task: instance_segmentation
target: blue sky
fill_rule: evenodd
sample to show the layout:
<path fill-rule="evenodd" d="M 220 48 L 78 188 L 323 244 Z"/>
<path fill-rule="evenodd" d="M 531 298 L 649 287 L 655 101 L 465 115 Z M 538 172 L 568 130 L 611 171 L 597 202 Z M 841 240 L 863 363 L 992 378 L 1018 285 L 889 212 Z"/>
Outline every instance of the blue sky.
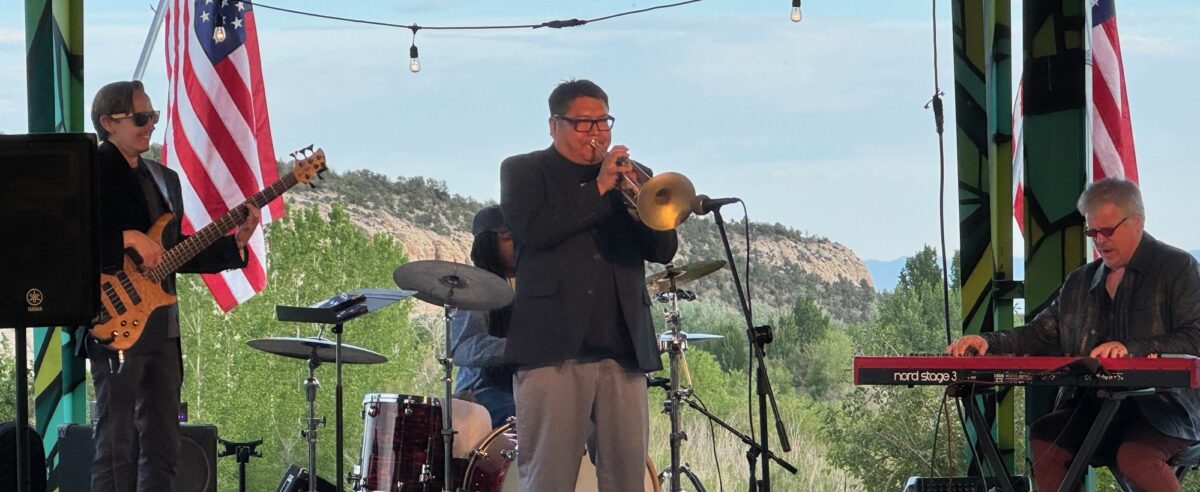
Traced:
<path fill-rule="evenodd" d="M 446 181 L 451 191 L 484 200 L 498 198 L 498 163 L 506 156 L 548 146 L 546 97 L 558 80 L 589 77 L 608 91 L 616 124 L 613 141 L 630 147 L 634 157 L 659 171 L 678 171 L 690 177 L 701 194 L 744 197 L 753 220 L 775 222 L 844 243 L 864 259 L 892 259 L 938 243 L 938 151 L 931 113 L 921 107 L 933 92 L 932 39 L 929 1 L 805 1 L 803 23 L 788 21 L 788 0 L 708 1 L 569 29 L 465 32 L 421 31 L 417 38 L 424 70 L 414 75 L 406 69 L 410 31 L 305 18 L 259 8 L 257 14 L 274 136 L 279 156 L 311 142 L 325 149 L 334 170 L 365 168 L 390 176 L 426 176 Z M 1200 98 L 1194 94 L 1200 66 L 1200 1 L 1120 2 L 1118 10 L 1141 174 L 1152 234 L 1186 249 L 1200 249 L 1196 212 L 1200 209 L 1200 169 L 1191 146 L 1200 128 Z M 383 4 L 372 0 L 273 0 L 282 7 L 406 24 L 523 24 L 570 18 L 590 18 L 657 4 L 642 2 L 548 1 L 408 1 Z M 152 15 L 150 2 L 88 1 L 85 7 L 85 99 L 106 82 L 131 77 Z M 0 0 L 0 133 L 26 132 L 24 64 L 23 1 Z M 950 12 L 945 1 L 938 3 L 941 87 L 947 92 L 947 118 L 953 119 Z M 947 133 L 947 237 L 953 250 L 958 238 L 953 131 Z M 158 45 L 144 80 L 156 106 L 166 106 L 162 45 Z"/>

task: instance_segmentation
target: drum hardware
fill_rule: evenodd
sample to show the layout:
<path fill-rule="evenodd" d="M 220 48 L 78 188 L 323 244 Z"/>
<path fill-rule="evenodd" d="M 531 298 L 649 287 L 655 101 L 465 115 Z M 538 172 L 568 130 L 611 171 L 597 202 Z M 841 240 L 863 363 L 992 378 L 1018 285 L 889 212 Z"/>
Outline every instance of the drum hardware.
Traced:
<path fill-rule="evenodd" d="M 688 463 L 682 463 L 679 468 L 681 474 L 688 479 L 696 492 L 707 492 L 703 484 L 696 475 L 692 472 Z M 661 481 L 666 481 L 670 480 L 672 475 L 671 470 L 665 469 L 659 473 L 658 478 Z"/>
<path fill-rule="evenodd" d="M 386 357 L 368 350 L 343 344 L 342 335 L 344 323 L 412 296 L 414 292 L 382 289 L 360 289 L 335 295 L 311 306 L 303 307 L 276 305 L 276 312 L 278 321 L 309 323 L 332 326 L 331 331 L 336 336 L 333 342 L 323 338 L 285 339 L 280 338 L 252 340 L 248 343 L 252 347 L 279 355 L 309 360 L 309 377 L 306 381 L 306 393 L 312 393 L 309 402 L 309 428 L 304 435 L 309 441 L 309 472 L 313 478 L 309 482 L 309 492 L 316 492 L 319 479 L 315 461 L 316 445 L 315 393 L 320 384 L 313 375 L 313 371 L 322 362 L 335 362 L 335 468 L 337 488 L 340 492 L 347 477 L 343 476 L 343 448 L 344 444 L 342 367 L 343 363 L 370 364 L 386 362 Z"/>
<path fill-rule="evenodd" d="M 262 452 L 255 448 L 263 443 L 263 439 L 247 442 L 233 442 L 218 438 L 218 442 L 226 447 L 224 450 L 218 453 L 217 457 L 234 456 L 238 465 L 238 475 L 239 479 L 238 492 L 246 492 L 246 464 L 249 462 L 251 457 L 263 457 Z"/>
<path fill-rule="evenodd" d="M 451 329 L 451 322 L 458 309 L 475 310 L 489 310 L 501 308 L 512 302 L 513 292 L 507 281 L 488 271 L 469 265 L 437 260 L 425 260 L 403 264 L 394 271 L 393 280 L 402 289 L 415 291 L 415 296 L 424 302 L 443 307 L 445 328 L 444 356 L 437 359 L 443 367 L 444 373 L 445 402 L 452 402 L 453 368 Z M 452 492 L 452 485 L 449 476 L 452 470 L 452 456 L 454 433 L 451 404 L 446 404 L 442 406 L 443 468 L 446 477 L 443 481 L 443 492 Z"/>
<path fill-rule="evenodd" d="M 307 360 L 308 374 L 304 381 L 305 394 L 308 408 L 307 428 L 300 433 L 307 443 L 308 449 L 308 470 L 315 476 L 317 453 L 318 427 L 326 425 L 325 417 L 317 419 L 315 411 L 315 402 L 320 383 L 315 376 L 315 370 L 322 362 L 337 361 L 341 358 L 339 348 L 346 351 L 346 360 L 340 362 L 358 364 L 374 364 L 386 362 L 388 358 L 369 350 L 350 345 L 343 344 L 339 347 L 335 342 L 320 337 L 306 338 L 277 337 L 251 340 L 247 342 L 250 347 L 277 355 L 292 358 L 303 358 Z M 317 480 L 310 480 L 309 486 L 310 492 L 315 492 Z"/>

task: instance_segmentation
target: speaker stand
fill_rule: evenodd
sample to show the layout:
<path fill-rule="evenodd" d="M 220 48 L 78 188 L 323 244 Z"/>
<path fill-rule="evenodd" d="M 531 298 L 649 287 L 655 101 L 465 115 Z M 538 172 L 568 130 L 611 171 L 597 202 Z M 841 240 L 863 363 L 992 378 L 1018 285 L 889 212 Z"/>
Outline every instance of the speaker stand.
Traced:
<path fill-rule="evenodd" d="M 31 484 L 29 452 L 29 438 L 27 430 L 29 417 L 28 412 L 28 389 L 27 346 L 27 328 L 19 327 L 14 330 L 15 352 L 16 363 L 15 368 L 16 387 L 15 392 L 16 400 L 15 404 L 16 446 L 16 492 L 30 492 Z"/>

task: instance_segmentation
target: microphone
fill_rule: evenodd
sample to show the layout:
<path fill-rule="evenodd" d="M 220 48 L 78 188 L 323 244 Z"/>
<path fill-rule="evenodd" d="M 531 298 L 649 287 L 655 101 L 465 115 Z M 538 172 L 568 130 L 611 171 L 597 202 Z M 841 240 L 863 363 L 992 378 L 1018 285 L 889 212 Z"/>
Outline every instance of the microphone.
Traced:
<path fill-rule="evenodd" d="M 705 215 L 723 206 L 742 201 L 738 198 L 710 198 L 706 195 L 701 194 L 696 196 L 691 200 L 690 205 L 691 211 L 697 215 Z"/>

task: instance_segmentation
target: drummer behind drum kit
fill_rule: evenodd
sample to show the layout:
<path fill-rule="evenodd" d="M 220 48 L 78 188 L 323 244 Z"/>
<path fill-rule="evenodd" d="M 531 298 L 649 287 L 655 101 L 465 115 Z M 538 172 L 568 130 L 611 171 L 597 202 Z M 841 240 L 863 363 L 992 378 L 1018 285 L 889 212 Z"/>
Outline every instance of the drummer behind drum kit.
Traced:
<path fill-rule="evenodd" d="M 482 406 L 452 398 L 451 320 L 458 309 L 483 311 L 501 308 L 512 302 L 513 291 L 504 279 L 480 268 L 452 262 L 429 260 L 406 263 L 395 270 L 393 278 L 402 291 L 363 290 L 335 296 L 310 308 L 277 307 L 279 320 L 333 324 L 336 341 L 319 338 L 269 338 L 248 341 L 249 346 L 277 355 L 308 360 L 309 374 L 304 383 L 309 415 L 307 429 L 301 432 L 308 442 L 309 470 L 316 470 L 317 427 L 324 421 L 316 418 L 314 404 L 319 383 L 313 372 L 323 361 L 337 364 L 337 454 L 342 457 L 341 364 L 381 364 L 388 359 L 370 350 L 340 343 L 342 323 L 411 295 L 444 309 L 445 334 L 444 357 L 437 359 L 444 369 L 444 398 L 376 393 L 366 395 L 362 403 L 363 432 L 361 460 L 345 478 L 356 491 L 367 492 L 450 491 L 493 492 L 517 491 L 515 418 L 487 434 L 490 418 Z M 679 372 L 687 370 L 683 355 L 688 342 L 722 337 L 681 331 L 678 300 L 695 300 L 695 293 L 678 288 L 723 268 L 726 262 L 720 259 L 668 268 L 645 279 L 655 299 L 667 305 L 663 316 L 670 330 L 658 337 L 659 348 L 671 357 L 669 387 L 664 412 L 671 415 L 671 462 L 659 477 L 652 462 L 647 458 L 645 490 L 659 492 L 665 476 L 670 478 L 672 490 L 679 490 L 679 475 L 687 475 L 698 492 L 705 489 L 680 460 L 680 442 L 686 438 L 679 425 L 679 409 L 692 390 L 681 388 Z M 640 185 L 627 200 L 632 213 L 648 226 L 660 230 L 674 229 L 690 215 L 689 206 L 697 198 L 689 180 L 675 173 L 665 173 Z M 582 449 L 577 491 L 597 490 L 594 467 Z M 342 474 L 340 458 L 336 465 L 339 478 Z M 308 489 L 315 492 L 315 479 Z"/>

